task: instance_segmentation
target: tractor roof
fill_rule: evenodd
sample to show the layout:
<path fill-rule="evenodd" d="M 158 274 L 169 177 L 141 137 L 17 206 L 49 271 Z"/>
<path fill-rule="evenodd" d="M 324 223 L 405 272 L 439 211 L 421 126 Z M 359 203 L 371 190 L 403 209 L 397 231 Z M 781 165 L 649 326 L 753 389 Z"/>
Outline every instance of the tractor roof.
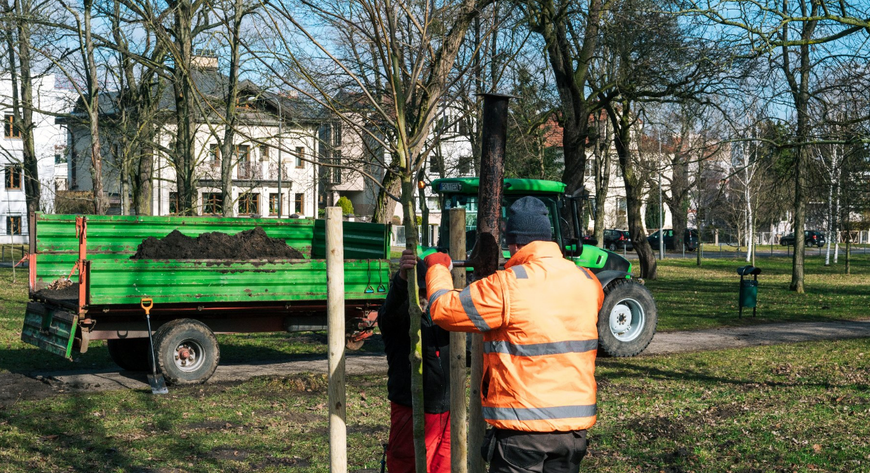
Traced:
<path fill-rule="evenodd" d="M 504 194 L 564 194 L 566 187 L 564 183 L 555 181 L 532 179 L 523 179 L 509 178 L 504 180 Z M 446 178 L 434 180 L 431 185 L 434 192 L 441 193 L 468 194 L 477 194 L 479 186 L 479 178 Z"/>

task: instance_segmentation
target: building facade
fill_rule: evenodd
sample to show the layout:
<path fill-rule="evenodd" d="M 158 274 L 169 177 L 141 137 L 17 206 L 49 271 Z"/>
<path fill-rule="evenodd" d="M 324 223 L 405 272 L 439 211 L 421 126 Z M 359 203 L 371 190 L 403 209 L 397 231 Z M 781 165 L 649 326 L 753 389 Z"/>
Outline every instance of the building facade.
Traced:
<path fill-rule="evenodd" d="M 33 126 L 34 149 L 37 159 L 40 190 L 40 211 L 53 213 L 56 193 L 59 187 L 63 187 L 66 173 L 62 173 L 60 181 L 56 181 L 56 165 L 63 165 L 67 152 L 67 135 L 62 127 L 56 123 L 53 115 L 67 112 L 72 108 L 73 98 L 71 91 L 57 87 L 55 76 L 47 75 L 33 79 Z M 3 170 L 3 179 L 0 193 L 0 243 L 26 243 L 29 234 L 28 218 L 25 191 L 29 183 L 25 181 L 22 167 L 23 159 L 22 149 L 23 143 L 21 131 L 13 124 L 12 96 L 13 90 L 11 77 L 7 74 L 0 76 L 0 100 L 4 122 L 3 135 L 0 139 L 0 164 Z"/>

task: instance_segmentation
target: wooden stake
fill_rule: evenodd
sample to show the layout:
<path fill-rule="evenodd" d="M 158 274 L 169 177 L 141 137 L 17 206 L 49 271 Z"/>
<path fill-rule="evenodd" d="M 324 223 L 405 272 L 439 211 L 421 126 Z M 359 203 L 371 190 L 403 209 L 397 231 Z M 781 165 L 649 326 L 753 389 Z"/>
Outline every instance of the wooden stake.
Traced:
<path fill-rule="evenodd" d="M 467 455 L 468 457 L 466 414 L 467 405 L 466 390 L 467 373 L 466 368 L 466 334 L 462 332 L 450 332 L 450 415 L 451 437 L 451 473 L 467 473 Z M 454 260 L 466 260 L 465 209 L 461 208 L 449 209 L 450 257 Z M 466 268 L 454 268 L 453 274 L 454 288 L 461 289 L 466 286 Z"/>
<path fill-rule="evenodd" d="M 346 380 L 345 371 L 345 321 L 344 286 L 344 264 L 342 211 L 341 207 L 327 207 L 326 212 L 326 252 L 328 312 L 327 316 L 328 344 L 328 397 L 329 427 L 330 473 L 345 473 L 347 469 L 346 394 L 345 387 Z"/>

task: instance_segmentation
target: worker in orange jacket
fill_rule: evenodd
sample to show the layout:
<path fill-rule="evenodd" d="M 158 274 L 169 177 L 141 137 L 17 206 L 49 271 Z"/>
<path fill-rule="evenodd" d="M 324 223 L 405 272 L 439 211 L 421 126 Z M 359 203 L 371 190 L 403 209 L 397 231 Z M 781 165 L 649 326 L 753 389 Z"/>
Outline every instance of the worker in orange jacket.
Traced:
<path fill-rule="evenodd" d="M 535 197 L 523 197 L 510 206 L 505 233 L 511 256 L 504 269 L 472 283 L 463 290 L 454 290 L 449 270 L 453 264 L 444 252 L 427 256 L 427 285 L 430 313 L 434 322 L 447 330 L 482 333 L 484 341 L 484 371 L 481 384 L 482 415 L 491 426 L 482 453 L 490 464 L 490 473 L 539 472 L 555 473 L 577 472 L 587 447 L 586 431 L 596 423 L 596 385 L 594 374 L 598 340 L 597 315 L 605 297 L 596 275 L 563 258 L 560 248 L 554 243 L 546 206 Z"/>

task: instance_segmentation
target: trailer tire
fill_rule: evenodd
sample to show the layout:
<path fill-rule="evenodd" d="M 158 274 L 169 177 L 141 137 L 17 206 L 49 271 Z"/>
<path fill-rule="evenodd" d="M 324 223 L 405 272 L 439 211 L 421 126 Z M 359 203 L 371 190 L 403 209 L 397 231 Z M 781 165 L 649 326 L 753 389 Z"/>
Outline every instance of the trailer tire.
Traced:
<path fill-rule="evenodd" d="M 614 357 L 627 357 L 634 356 L 640 353 L 649 345 L 656 331 L 657 319 L 657 311 L 654 299 L 648 289 L 635 281 L 627 279 L 615 279 L 604 288 L 605 299 L 599 314 L 598 326 L 599 342 L 599 352 Z"/>
<path fill-rule="evenodd" d="M 151 365 L 150 344 L 148 338 L 133 338 L 129 339 L 111 339 L 107 340 L 107 347 L 109 355 L 114 362 L 121 368 L 128 371 L 140 372 L 141 371 L 151 371 Z"/>
<path fill-rule="evenodd" d="M 220 357 L 218 342 L 214 334 L 208 326 L 199 321 L 191 319 L 177 319 L 164 324 L 157 330 L 154 339 L 158 370 L 162 373 L 167 382 L 174 385 L 203 383 L 210 378 L 218 366 Z"/>

